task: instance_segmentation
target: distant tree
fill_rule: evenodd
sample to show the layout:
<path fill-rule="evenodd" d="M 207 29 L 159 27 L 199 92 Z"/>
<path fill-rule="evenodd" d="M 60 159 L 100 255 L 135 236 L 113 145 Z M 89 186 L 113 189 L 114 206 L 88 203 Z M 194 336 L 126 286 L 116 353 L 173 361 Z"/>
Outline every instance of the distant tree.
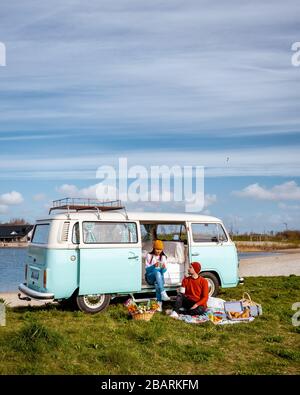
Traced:
<path fill-rule="evenodd" d="M 25 225 L 30 224 L 23 218 L 13 218 L 11 219 L 7 222 L 4 224 L 15 225 Z"/>
<path fill-rule="evenodd" d="M 284 230 L 286 231 L 279 232 L 276 234 L 276 238 L 284 240 L 293 241 L 300 240 L 300 231 L 296 230 Z"/>

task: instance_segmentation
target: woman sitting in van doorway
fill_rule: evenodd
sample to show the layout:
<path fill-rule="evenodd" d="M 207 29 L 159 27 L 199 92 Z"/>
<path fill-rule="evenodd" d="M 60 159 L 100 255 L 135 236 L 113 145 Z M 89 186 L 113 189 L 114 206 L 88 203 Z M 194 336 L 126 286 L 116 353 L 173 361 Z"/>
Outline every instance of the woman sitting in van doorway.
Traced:
<path fill-rule="evenodd" d="M 160 240 L 155 240 L 153 244 L 153 250 L 147 254 L 146 259 L 145 267 L 146 267 L 145 279 L 149 285 L 155 285 L 156 292 L 156 296 L 159 306 L 158 311 L 162 311 L 162 301 L 169 301 L 170 299 L 166 292 L 164 288 L 164 273 L 168 270 L 166 265 L 167 261 L 167 257 L 163 251 L 163 242 Z"/>

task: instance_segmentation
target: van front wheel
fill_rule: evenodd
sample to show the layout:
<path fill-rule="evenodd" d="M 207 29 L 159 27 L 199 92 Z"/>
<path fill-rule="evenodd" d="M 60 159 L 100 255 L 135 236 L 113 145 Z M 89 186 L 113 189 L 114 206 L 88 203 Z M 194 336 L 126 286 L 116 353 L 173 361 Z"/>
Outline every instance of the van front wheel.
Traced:
<path fill-rule="evenodd" d="M 77 296 L 76 300 L 78 308 L 82 311 L 86 313 L 94 314 L 105 310 L 108 306 L 110 302 L 110 295 L 106 294 L 98 294 L 96 295 L 89 295 Z"/>
<path fill-rule="evenodd" d="M 207 279 L 209 286 L 209 296 L 210 296 L 214 297 L 218 295 L 220 286 L 218 278 L 213 273 L 209 272 L 204 272 L 200 274 L 202 275 L 201 276 Z"/>

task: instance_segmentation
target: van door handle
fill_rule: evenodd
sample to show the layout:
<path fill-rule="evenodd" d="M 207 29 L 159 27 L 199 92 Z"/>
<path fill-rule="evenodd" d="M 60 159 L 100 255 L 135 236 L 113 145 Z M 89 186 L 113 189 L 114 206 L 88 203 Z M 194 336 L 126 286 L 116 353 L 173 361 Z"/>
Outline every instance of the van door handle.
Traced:
<path fill-rule="evenodd" d="M 132 255 L 127 257 L 129 258 L 127 259 L 137 259 L 140 257 L 137 255 Z"/>
<path fill-rule="evenodd" d="M 192 256 L 199 256 L 201 254 L 197 253 L 192 253 Z"/>

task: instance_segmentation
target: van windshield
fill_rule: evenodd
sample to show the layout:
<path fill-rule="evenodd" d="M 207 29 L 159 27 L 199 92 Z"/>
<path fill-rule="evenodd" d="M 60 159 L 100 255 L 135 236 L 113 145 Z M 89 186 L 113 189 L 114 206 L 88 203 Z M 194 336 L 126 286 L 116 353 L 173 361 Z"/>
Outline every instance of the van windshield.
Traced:
<path fill-rule="evenodd" d="M 35 226 L 34 233 L 32 239 L 32 243 L 41 244 L 47 244 L 48 242 L 49 232 L 50 228 L 50 224 L 39 224 Z"/>
<path fill-rule="evenodd" d="M 196 242 L 210 242 L 227 241 L 227 238 L 225 233 L 221 225 L 217 223 L 193 223 L 192 226 L 193 241 Z"/>

